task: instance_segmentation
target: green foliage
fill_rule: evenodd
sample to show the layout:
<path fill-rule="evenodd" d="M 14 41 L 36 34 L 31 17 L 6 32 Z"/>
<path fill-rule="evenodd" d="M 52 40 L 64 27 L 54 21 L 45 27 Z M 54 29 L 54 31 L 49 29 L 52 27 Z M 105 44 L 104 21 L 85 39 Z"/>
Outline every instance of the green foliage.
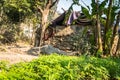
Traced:
<path fill-rule="evenodd" d="M 51 55 L 49 56 L 42 56 L 38 59 L 34 60 L 30 62 L 24 63 L 20 63 L 9 66 L 9 69 L 3 70 L 1 70 L 0 75 L 0 79 L 3 80 L 22 80 L 104 80 L 115 79 L 119 79 L 120 77 L 120 63 L 119 61 L 120 59 L 106 58 L 108 59 L 102 59 L 94 57 L 89 57 L 85 56 L 77 57 L 61 56 L 57 55 Z"/>
<path fill-rule="evenodd" d="M 20 34 L 21 30 L 19 26 L 18 28 L 17 25 L 13 24 L 12 25 L 8 25 L 5 30 L 4 33 L 3 33 L 1 38 L 0 38 L 2 43 L 11 43 L 15 42 L 20 38 Z"/>
<path fill-rule="evenodd" d="M 98 13 L 102 15 L 104 13 L 104 9 L 108 1 L 109 0 L 105 0 L 102 2 L 101 3 L 99 6 L 99 8 Z"/>
<path fill-rule="evenodd" d="M 75 5 L 79 5 L 79 0 L 72 0 L 73 3 L 71 5 L 66 13 L 65 18 L 63 22 L 63 24 L 64 24 L 68 23 L 66 22 L 69 18 L 70 15 L 73 10 L 73 6 Z"/>
<path fill-rule="evenodd" d="M 1 70 L 5 69 L 6 71 L 7 67 L 8 62 L 4 61 L 0 61 L 0 70 Z"/>
<path fill-rule="evenodd" d="M 96 9 L 97 4 L 96 4 L 95 0 L 92 0 L 91 6 L 92 8 L 92 15 L 95 15 L 97 10 Z"/>
<path fill-rule="evenodd" d="M 116 6 L 114 6 L 112 7 L 111 16 L 111 26 L 114 22 L 117 14 L 117 9 L 118 11 L 120 7 Z"/>
<path fill-rule="evenodd" d="M 102 2 L 101 3 L 97 4 L 95 0 L 92 0 L 91 6 L 92 8 L 92 15 L 96 15 L 94 14 L 99 13 L 101 16 L 103 13 L 105 12 L 103 12 L 108 1 L 109 0 L 105 0 Z M 97 10 L 97 5 L 98 5 L 98 9 Z"/>
<path fill-rule="evenodd" d="M 87 17 L 87 18 L 91 19 L 91 15 L 89 14 L 89 10 L 82 6 L 81 7 L 82 11 Z"/>
<path fill-rule="evenodd" d="M 105 47 L 106 47 L 106 54 L 109 54 L 109 50 L 111 45 L 112 35 L 112 29 L 108 29 L 107 33 L 106 34 L 106 39 L 107 37 L 106 41 L 107 43 Z"/>
<path fill-rule="evenodd" d="M 94 40 L 94 36 L 92 31 L 89 27 L 85 27 L 87 28 L 81 29 L 82 30 L 76 33 L 78 34 L 73 34 L 75 35 L 71 37 L 71 44 L 72 42 L 71 46 L 72 44 L 72 49 L 76 51 L 78 51 L 82 54 L 89 55 L 94 55 L 96 52 L 95 44 Z M 90 32 L 87 31 L 91 30 L 90 31 Z"/>
<path fill-rule="evenodd" d="M 8 17 L 12 22 L 19 22 L 24 20 L 25 18 L 25 17 L 29 16 L 32 12 L 31 7 L 30 9 L 31 5 L 30 2 L 29 4 L 27 0 L 19 0 L 15 1 L 17 0 L 11 0 L 13 1 L 6 0 L 4 4 L 6 4 L 4 6 L 5 10 L 4 10 Z"/>

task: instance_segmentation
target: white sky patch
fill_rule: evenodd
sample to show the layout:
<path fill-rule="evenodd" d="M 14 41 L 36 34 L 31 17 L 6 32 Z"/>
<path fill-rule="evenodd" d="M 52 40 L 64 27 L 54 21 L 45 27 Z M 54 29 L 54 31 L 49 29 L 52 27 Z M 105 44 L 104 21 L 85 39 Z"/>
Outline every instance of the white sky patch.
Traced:
<path fill-rule="evenodd" d="M 60 8 L 66 9 L 64 10 L 68 10 L 72 3 L 72 0 L 60 0 L 57 7 L 58 7 L 57 10 L 58 12 L 63 13 L 63 10 Z M 83 3 L 83 2 L 81 2 L 84 1 L 85 4 L 90 7 L 91 8 L 90 4 L 91 6 L 91 0 L 84 0 L 81 1 L 81 0 L 79 0 L 79 2 L 81 5 L 85 7 L 85 5 Z M 73 7 L 74 12 L 75 11 L 81 11 L 81 6 L 75 5 Z M 100 0 L 101 3 L 103 0 Z"/>

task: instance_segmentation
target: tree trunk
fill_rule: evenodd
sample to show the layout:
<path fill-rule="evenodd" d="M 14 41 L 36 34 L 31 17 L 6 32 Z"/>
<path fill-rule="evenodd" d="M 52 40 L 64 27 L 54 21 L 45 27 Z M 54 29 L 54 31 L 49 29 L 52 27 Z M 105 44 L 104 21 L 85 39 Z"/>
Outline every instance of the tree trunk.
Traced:
<path fill-rule="evenodd" d="M 97 45 L 99 46 L 97 46 L 99 51 L 102 53 L 103 51 L 102 43 L 101 32 L 100 21 L 99 16 L 99 12 L 98 10 L 96 15 L 97 21 L 97 27 L 96 25 L 97 31 Z M 97 1 L 97 8 L 99 11 L 99 7 L 98 0 Z"/>
<path fill-rule="evenodd" d="M 48 16 L 50 12 L 50 9 L 57 3 L 58 3 L 59 0 L 54 0 L 56 1 L 50 0 L 45 0 L 48 2 L 45 4 L 42 5 L 44 6 L 37 5 L 37 7 L 39 11 L 41 14 L 41 19 L 42 17 L 41 22 L 41 29 L 39 30 L 38 28 L 38 32 L 40 32 L 36 34 L 36 39 L 38 40 L 35 40 L 35 46 L 39 47 L 40 46 L 44 43 L 43 41 L 45 30 L 47 27 Z"/>
<path fill-rule="evenodd" d="M 100 24 L 99 15 L 97 15 L 97 37 L 98 49 L 100 52 L 103 52 L 102 42 L 101 33 L 101 29 Z"/>
<path fill-rule="evenodd" d="M 42 14 L 41 18 L 42 16 L 41 25 L 36 31 L 35 44 L 34 46 L 37 47 L 42 46 L 44 42 L 43 40 L 46 27 L 47 27 L 47 20 L 49 13 L 49 9 L 45 9 L 41 14 Z"/>
<path fill-rule="evenodd" d="M 98 44 L 97 40 L 98 42 L 97 37 L 97 31 L 96 20 L 94 18 L 92 25 L 94 26 L 93 30 L 94 36 L 94 42 L 97 49 L 98 47 L 97 42 Z"/>
<path fill-rule="evenodd" d="M 111 56 L 116 55 L 117 48 L 119 40 L 118 28 L 120 19 L 120 10 L 117 17 L 117 19 L 116 23 L 113 29 L 113 34 L 111 42 L 112 44 L 111 43 L 112 46 L 110 52 Z"/>
<path fill-rule="evenodd" d="M 110 52 L 111 56 L 117 55 L 116 54 L 118 44 L 119 36 L 116 34 L 114 38 Z"/>
<path fill-rule="evenodd" d="M 108 45 L 107 44 L 107 40 L 108 42 L 106 35 L 106 34 L 108 31 L 110 27 L 110 21 L 111 17 L 112 5 L 113 0 L 110 0 L 109 3 L 108 7 L 107 16 L 106 24 L 104 32 L 104 36 L 103 49 L 105 55 L 107 52 Z"/>
<path fill-rule="evenodd" d="M 47 28 L 47 19 L 49 14 L 49 10 L 47 9 L 43 11 L 42 16 L 42 21 L 41 25 L 42 27 L 42 31 L 40 35 L 41 35 L 40 39 L 40 43 L 39 46 L 43 46 L 41 45 L 44 44 L 43 38 L 44 38 L 45 29 Z"/>
<path fill-rule="evenodd" d="M 119 33 L 119 38 L 117 47 L 116 54 L 116 55 L 120 56 L 120 35 Z"/>
<path fill-rule="evenodd" d="M 40 43 L 40 39 L 41 35 L 40 35 L 42 30 L 41 27 L 41 26 L 38 28 L 37 29 L 35 32 L 35 38 L 34 47 L 39 47 Z"/>

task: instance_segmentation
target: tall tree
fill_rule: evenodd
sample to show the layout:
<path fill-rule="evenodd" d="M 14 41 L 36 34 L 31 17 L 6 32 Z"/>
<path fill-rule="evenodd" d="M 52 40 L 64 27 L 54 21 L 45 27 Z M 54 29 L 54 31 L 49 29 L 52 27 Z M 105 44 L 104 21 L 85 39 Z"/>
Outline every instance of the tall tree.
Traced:
<path fill-rule="evenodd" d="M 96 26 L 97 26 L 94 32 L 95 32 L 96 41 L 97 47 L 98 45 L 98 50 L 101 50 L 102 52 L 102 46 L 103 48 L 103 53 L 105 54 L 109 53 L 108 54 L 110 53 L 111 55 L 116 54 L 116 53 L 119 49 L 119 41 L 120 43 L 118 33 L 119 18 L 119 14 L 115 13 L 119 11 L 120 7 L 120 0 L 105 0 L 100 3 L 99 0 L 92 0 L 92 5 L 91 3 L 92 8 L 91 12 L 92 10 L 92 12 L 90 16 L 91 16 L 91 19 L 95 18 L 97 23 Z M 101 23 L 105 26 L 104 29 L 104 33 L 102 38 L 100 28 L 100 23 Z M 101 17 L 103 14 L 106 15 L 105 19 L 104 19 Z M 88 12 L 86 9 L 84 12 L 88 14 Z M 115 24 L 115 25 L 113 28 L 112 26 Z M 117 15 L 117 20 L 116 18 Z M 101 22 L 104 21 L 103 23 Z M 103 47 L 102 45 L 103 42 Z M 108 6 L 107 4 L 108 2 Z M 116 20 L 116 24 L 115 22 Z M 113 33 L 113 37 L 112 35 Z"/>
<path fill-rule="evenodd" d="M 35 46 L 37 46 L 37 47 L 42 45 L 43 41 L 44 33 L 46 28 L 48 24 L 47 21 L 48 23 L 48 18 L 50 11 L 51 8 L 57 3 L 58 3 L 59 0 L 45 0 L 41 2 L 42 1 L 36 0 L 35 0 L 37 4 L 36 5 L 41 15 L 41 21 L 40 22 L 41 26 L 40 24 L 41 27 L 37 29 L 38 33 L 35 35 L 40 37 L 36 38 L 35 42 Z M 39 32 L 40 32 L 40 33 L 39 34 Z"/>
<path fill-rule="evenodd" d="M 92 11 L 91 15 L 91 19 L 95 20 L 96 21 L 92 24 L 97 27 L 94 28 L 94 34 L 95 38 L 94 36 L 95 39 L 94 39 L 97 49 L 98 54 L 99 53 L 103 53 L 103 45 L 102 44 L 103 42 L 101 34 L 101 25 L 102 21 L 101 23 L 102 17 L 101 16 L 103 15 L 105 6 L 107 4 L 108 0 L 103 0 L 105 1 L 100 2 L 100 0 L 92 0 L 92 5 L 91 3 L 92 8 L 91 13 Z"/>
<path fill-rule="evenodd" d="M 96 0 L 97 6 L 96 7 L 97 11 L 96 15 L 97 23 L 96 28 L 97 26 L 97 38 L 98 50 L 101 52 L 103 52 L 102 41 L 101 33 L 100 20 L 99 15 L 100 17 L 99 12 L 100 14 L 99 9 L 99 0 Z"/>
<path fill-rule="evenodd" d="M 113 0 L 109 0 L 109 2 L 107 12 L 107 16 L 105 28 L 104 33 L 104 41 L 103 45 L 104 53 L 105 54 L 109 53 L 107 49 L 108 49 L 108 46 L 107 41 L 108 43 L 107 34 L 108 31 L 111 27 L 110 23 L 111 25 L 110 21 L 111 22 L 110 18 L 111 20 L 111 14 L 112 8 Z"/>
<path fill-rule="evenodd" d="M 33 46 L 37 46 L 37 47 L 42 45 L 43 41 L 43 39 L 46 27 L 48 26 L 48 22 L 50 22 L 48 20 L 50 19 L 48 19 L 50 11 L 51 11 L 52 7 L 56 6 L 54 5 L 56 4 L 60 1 L 58 0 L 47 0 L 40 2 L 36 0 L 37 6 L 38 9 L 41 14 L 41 22 L 40 20 L 41 26 L 40 24 L 41 27 L 36 30 L 36 34 L 37 32 L 36 37 L 37 37 L 35 41 L 35 45 Z M 79 3 L 79 0 L 72 0 L 73 2 L 70 7 L 69 9 L 72 9 L 70 8 L 74 6 L 72 5 L 75 5 Z"/>
<path fill-rule="evenodd" d="M 116 23 L 113 29 L 112 44 L 110 51 L 111 56 L 116 55 L 117 49 L 118 44 L 119 46 L 119 39 L 118 28 L 120 21 L 120 12 L 119 10 L 117 17 Z"/>

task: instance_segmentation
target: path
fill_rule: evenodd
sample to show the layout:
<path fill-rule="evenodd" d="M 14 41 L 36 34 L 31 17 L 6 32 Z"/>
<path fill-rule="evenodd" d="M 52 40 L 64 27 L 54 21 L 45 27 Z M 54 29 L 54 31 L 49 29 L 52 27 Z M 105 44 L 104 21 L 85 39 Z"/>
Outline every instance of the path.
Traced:
<path fill-rule="evenodd" d="M 15 46 L 11 45 L 13 46 L 8 45 L 10 46 L 6 46 L 4 45 L 5 46 L 1 45 L 3 46 L 0 46 L 0 61 L 3 61 L 1 60 L 6 61 L 10 62 L 10 64 L 12 64 L 25 61 L 26 62 L 30 61 L 39 57 L 37 56 L 27 54 L 27 52 L 31 47 L 28 45 L 24 45 L 23 47 L 23 44 L 18 44 L 20 45 L 13 45 Z"/>

